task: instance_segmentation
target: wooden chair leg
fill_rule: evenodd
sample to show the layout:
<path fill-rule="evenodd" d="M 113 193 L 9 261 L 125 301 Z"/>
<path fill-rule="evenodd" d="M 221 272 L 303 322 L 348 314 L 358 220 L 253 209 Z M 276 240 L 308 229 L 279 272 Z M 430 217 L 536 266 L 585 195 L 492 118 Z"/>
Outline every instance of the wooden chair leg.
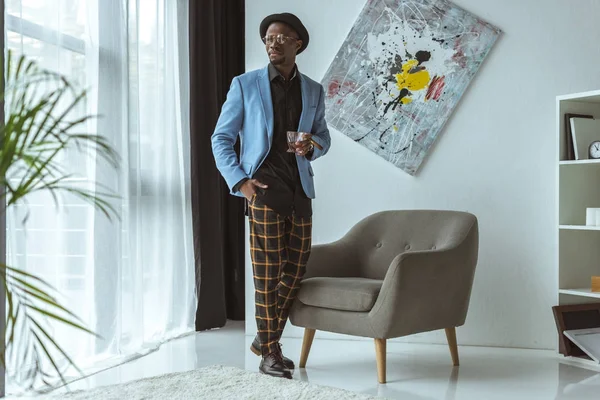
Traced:
<path fill-rule="evenodd" d="M 448 343 L 453 363 L 454 366 L 459 366 L 459 359 L 457 342 L 456 333 L 456 328 L 452 327 L 454 328 L 446 328 L 445 330 Z"/>
<path fill-rule="evenodd" d="M 300 361 L 300 368 L 305 368 L 308 357 L 316 331 L 315 329 L 306 328 L 305 330 L 302 347 Z"/>
<path fill-rule="evenodd" d="M 378 376 L 378 380 L 380 384 L 386 384 L 386 339 L 375 339 L 375 343 L 377 364 Z"/>

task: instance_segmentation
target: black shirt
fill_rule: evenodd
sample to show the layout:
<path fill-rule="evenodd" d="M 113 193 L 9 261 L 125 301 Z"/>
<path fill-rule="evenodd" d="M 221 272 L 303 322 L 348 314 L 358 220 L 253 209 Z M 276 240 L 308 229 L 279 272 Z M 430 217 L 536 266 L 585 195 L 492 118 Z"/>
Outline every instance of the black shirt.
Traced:
<path fill-rule="evenodd" d="M 253 177 L 269 187 L 265 189 L 257 188 L 257 195 L 254 204 L 267 206 L 282 216 L 290 216 L 294 214 L 300 217 L 312 217 L 312 208 L 311 201 L 306 195 L 302 187 L 295 153 L 286 152 L 288 148 L 287 139 L 287 131 L 297 131 L 302 111 L 302 98 L 300 76 L 296 67 L 290 80 L 286 81 L 273 65 L 268 65 L 272 101 L 273 105 L 274 126 L 272 146 L 268 155 Z"/>

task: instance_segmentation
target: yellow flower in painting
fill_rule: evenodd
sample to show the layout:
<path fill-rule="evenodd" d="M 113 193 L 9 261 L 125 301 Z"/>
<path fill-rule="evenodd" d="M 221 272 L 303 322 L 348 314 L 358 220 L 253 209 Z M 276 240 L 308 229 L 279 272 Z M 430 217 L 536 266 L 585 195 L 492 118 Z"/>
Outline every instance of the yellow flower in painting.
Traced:
<path fill-rule="evenodd" d="M 424 68 L 412 71 L 420 62 L 416 60 L 408 60 L 402 67 L 402 72 L 395 75 L 397 82 L 397 86 L 400 91 L 405 88 L 411 91 L 420 90 L 426 88 L 430 80 L 429 72 Z M 411 102 L 412 100 L 406 97 L 401 100 L 405 104 Z"/>

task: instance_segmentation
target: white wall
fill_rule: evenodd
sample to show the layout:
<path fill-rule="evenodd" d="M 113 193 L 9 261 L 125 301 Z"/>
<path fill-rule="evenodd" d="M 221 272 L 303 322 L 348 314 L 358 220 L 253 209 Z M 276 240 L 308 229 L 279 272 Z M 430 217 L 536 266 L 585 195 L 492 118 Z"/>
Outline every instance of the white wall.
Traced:
<path fill-rule="evenodd" d="M 459 344 L 539 348 L 554 348 L 556 335 L 551 309 L 557 300 L 555 182 L 555 95 L 600 88 L 600 0 L 455 0 L 457 4 L 500 28 L 503 33 L 460 102 L 418 175 L 412 177 L 332 129 L 332 148 L 328 155 L 314 163 L 317 197 L 314 203 L 314 243 L 329 242 L 343 235 L 354 223 L 373 212 L 389 209 L 427 208 L 465 210 L 478 215 L 480 226 L 480 255 L 467 323 L 458 330 Z M 248 0 L 246 7 L 246 70 L 263 67 L 268 62 L 257 30 L 263 16 L 277 12 L 293 12 L 304 22 L 312 36 L 310 46 L 298 59 L 299 70 L 320 82 L 366 0 Z M 247 259 L 247 334 L 252 335 L 256 332 L 251 264 Z M 446 341 L 442 331 L 409 337 L 401 340 L 441 343 Z M 301 336 L 303 330 L 287 325 L 285 336 Z M 331 334 L 317 333 L 317 337 L 339 337 Z"/>

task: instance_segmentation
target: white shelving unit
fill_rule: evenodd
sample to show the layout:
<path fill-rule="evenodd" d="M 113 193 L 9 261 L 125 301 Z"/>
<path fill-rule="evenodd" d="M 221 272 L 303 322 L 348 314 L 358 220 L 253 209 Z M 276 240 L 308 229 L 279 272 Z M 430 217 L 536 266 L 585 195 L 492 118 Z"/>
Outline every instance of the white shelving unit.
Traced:
<path fill-rule="evenodd" d="M 562 230 L 580 230 L 595 231 L 599 231 L 600 227 L 595 226 L 575 225 L 561 225 L 558 227 Z"/>
<path fill-rule="evenodd" d="M 600 275 L 600 227 L 586 226 L 586 207 L 600 208 L 600 160 L 567 160 L 566 137 L 564 118 L 565 113 L 591 114 L 596 119 L 600 119 L 600 90 L 557 97 L 557 119 L 558 157 L 557 170 L 558 234 L 557 256 L 558 264 L 558 305 L 600 302 L 600 293 L 591 293 L 591 277 Z M 586 364 L 598 367 L 597 363 L 577 360 Z"/>
<path fill-rule="evenodd" d="M 596 292 L 591 292 L 591 289 L 587 288 L 588 289 L 563 289 L 559 290 L 560 295 L 561 294 L 573 296 L 577 296 L 600 299 L 600 293 Z"/>
<path fill-rule="evenodd" d="M 593 164 L 600 164 L 600 160 L 592 159 L 594 160 L 568 160 L 560 161 L 559 164 L 562 165 L 574 165 Z"/>

